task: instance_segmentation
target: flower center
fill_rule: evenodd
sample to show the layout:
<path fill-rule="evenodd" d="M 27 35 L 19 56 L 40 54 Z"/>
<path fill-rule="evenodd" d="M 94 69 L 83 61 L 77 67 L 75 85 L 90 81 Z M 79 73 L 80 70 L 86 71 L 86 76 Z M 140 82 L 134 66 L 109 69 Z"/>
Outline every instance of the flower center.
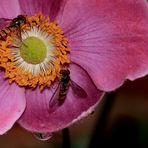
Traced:
<path fill-rule="evenodd" d="M 33 64 L 38 64 L 44 61 L 44 60 L 46 56 L 47 50 L 46 52 L 46 47 L 43 41 L 40 39 L 36 37 L 29 37 L 23 41 L 23 43 L 20 48 L 20 54 L 23 59 L 28 63 Z"/>
<path fill-rule="evenodd" d="M 35 88 L 35 87 L 39 86 L 41 90 L 45 88 L 50 86 L 55 79 L 60 76 L 60 70 L 65 64 L 69 64 L 68 52 L 71 50 L 67 47 L 68 41 L 64 36 L 64 33 L 60 26 L 54 22 L 51 22 L 49 18 L 46 17 L 41 14 L 36 14 L 33 16 L 24 16 L 26 19 L 25 23 L 18 28 L 9 28 L 9 30 L 14 30 L 8 32 L 4 40 L 0 39 L 0 66 L 5 72 L 5 77 L 10 83 L 14 82 L 18 84 L 19 86 Z M 2 35 L 2 32 L 0 32 L 0 35 Z"/>

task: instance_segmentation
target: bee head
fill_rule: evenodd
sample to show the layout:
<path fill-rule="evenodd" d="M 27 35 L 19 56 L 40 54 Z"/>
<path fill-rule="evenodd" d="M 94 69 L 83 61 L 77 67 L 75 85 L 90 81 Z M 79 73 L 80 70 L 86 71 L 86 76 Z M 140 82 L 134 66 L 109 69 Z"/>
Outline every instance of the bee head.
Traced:
<path fill-rule="evenodd" d="M 21 26 L 22 25 L 26 23 L 26 17 L 22 15 L 19 15 L 15 18 L 14 18 L 10 24 L 11 27 L 16 27 L 16 28 Z"/>
<path fill-rule="evenodd" d="M 60 74 L 64 76 L 65 74 L 65 76 L 69 76 L 70 75 L 70 71 L 67 69 L 61 69 L 60 72 Z"/>
<path fill-rule="evenodd" d="M 70 76 L 70 71 L 67 69 L 61 69 L 60 72 L 60 80 L 63 82 L 67 82 L 65 83 L 69 82 L 70 77 L 69 74 Z"/>

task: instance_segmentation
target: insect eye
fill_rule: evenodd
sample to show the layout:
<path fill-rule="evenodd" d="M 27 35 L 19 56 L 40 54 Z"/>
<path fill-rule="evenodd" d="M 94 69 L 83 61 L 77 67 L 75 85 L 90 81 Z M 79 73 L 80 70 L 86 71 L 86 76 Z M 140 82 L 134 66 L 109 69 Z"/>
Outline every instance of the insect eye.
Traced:
<path fill-rule="evenodd" d="M 18 21 L 17 20 L 15 24 L 17 25 L 15 26 L 20 26 L 20 22 Z"/>
<path fill-rule="evenodd" d="M 70 71 L 68 69 L 67 72 L 68 76 L 70 73 Z"/>
<path fill-rule="evenodd" d="M 20 20 L 15 22 L 16 26 L 21 26 L 22 23 L 23 25 L 23 20 Z"/>

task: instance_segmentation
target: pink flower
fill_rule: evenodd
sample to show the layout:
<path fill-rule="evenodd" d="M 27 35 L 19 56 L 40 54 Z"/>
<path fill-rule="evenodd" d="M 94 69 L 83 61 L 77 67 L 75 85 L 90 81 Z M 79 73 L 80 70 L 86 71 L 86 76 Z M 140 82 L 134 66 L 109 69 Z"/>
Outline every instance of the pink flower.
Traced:
<path fill-rule="evenodd" d="M 70 79 L 79 85 L 87 93 L 86 97 L 82 98 L 74 94 L 70 85 L 65 102 L 53 111 L 50 107 L 49 103 L 58 84 L 55 82 L 53 87 L 45 87 L 42 92 L 37 85 L 34 90 L 27 86 L 22 86 L 20 80 L 20 79 L 15 78 L 16 83 L 9 84 L 7 80 L 13 80 L 13 75 L 8 73 L 13 69 L 7 67 L 1 62 L 2 69 L 0 75 L 1 92 L 0 99 L 0 134 L 3 134 L 11 128 L 16 121 L 24 128 L 32 132 L 45 133 L 52 133 L 62 129 L 72 124 L 91 113 L 99 102 L 103 92 L 101 91 L 111 91 L 121 86 L 126 79 L 133 80 L 140 77 L 145 76 L 148 72 L 148 8 L 146 0 L 67 0 L 1 0 L 0 11 L 0 18 L 14 18 L 21 14 L 25 16 L 32 16 L 40 12 L 45 16 L 49 16 L 52 21 L 56 21 L 64 32 L 64 37 L 66 37 L 68 41 L 68 47 L 70 51 L 67 55 L 70 60 L 69 68 L 70 72 Z M 5 19 L 1 19 L 1 29 L 6 26 L 7 23 Z M 4 75 L 9 79 L 4 79 Z M 29 87 L 32 82 L 28 82 Z M 65 49 L 65 55 L 68 50 Z"/>

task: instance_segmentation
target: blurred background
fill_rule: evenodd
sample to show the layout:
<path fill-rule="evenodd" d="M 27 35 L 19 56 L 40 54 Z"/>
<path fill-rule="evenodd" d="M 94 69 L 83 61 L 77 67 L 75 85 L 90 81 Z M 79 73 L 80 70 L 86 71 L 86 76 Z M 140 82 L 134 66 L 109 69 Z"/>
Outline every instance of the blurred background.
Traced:
<path fill-rule="evenodd" d="M 93 114 L 79 122 L 69 128 L 70 132 L 71 144 L 71 148 L 104 148 L 108 147 L 121 148 L 148 148 L 148 77 L 145 77 L 132 82 L 130 81 L 125 82 L 125 84 L 116 91 L 109 94 L 104 98 L 103 98 L 101 102 L 98 106 Z M 0 137 L 0 148 L 62 148 L 62 133 L 60 132 L 56 133 L 50 140 L 43 142 L 35 139 L 33 135 L 20 127 L 16 124 L 8 133 Z"/>

